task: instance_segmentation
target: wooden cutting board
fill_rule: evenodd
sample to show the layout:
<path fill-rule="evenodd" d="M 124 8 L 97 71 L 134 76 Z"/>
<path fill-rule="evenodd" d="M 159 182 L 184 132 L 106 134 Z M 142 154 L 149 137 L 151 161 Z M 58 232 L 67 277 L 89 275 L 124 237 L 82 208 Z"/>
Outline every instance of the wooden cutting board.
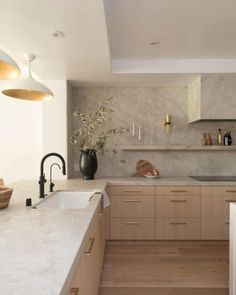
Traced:
<path fill-rule="evenodd" d="M 145 160 L 139 160 L 136 165 L 136 171 L 138 175 L 142 175 L 143 176 L 148 174 L 149 172 L 152 173 L 153 169 L 153 167 L 151 163 Z"/>

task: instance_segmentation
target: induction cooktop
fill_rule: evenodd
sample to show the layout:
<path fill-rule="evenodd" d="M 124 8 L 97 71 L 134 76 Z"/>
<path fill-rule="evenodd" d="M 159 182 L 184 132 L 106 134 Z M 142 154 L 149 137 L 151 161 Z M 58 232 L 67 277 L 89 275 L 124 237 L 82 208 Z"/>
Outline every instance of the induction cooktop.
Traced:
<path fill-rule="evenodd" d="M 236 181 L 236 176 L 189 176 L 192 178 L 198 181 L 230 181 L 228 182 L 232 181 L 232 182 Z"/>

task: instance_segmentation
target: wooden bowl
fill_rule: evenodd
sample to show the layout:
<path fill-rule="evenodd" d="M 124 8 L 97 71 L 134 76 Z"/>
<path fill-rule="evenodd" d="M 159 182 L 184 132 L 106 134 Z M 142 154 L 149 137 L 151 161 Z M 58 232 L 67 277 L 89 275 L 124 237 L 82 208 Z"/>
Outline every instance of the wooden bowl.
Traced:
<path fill-rule="evenodd" d="M 13 190 L 12 188 L 1 186 L 0 189 L 0 210 L 3 209 L 7 208 L 9 204 L 10 200 Z"/>

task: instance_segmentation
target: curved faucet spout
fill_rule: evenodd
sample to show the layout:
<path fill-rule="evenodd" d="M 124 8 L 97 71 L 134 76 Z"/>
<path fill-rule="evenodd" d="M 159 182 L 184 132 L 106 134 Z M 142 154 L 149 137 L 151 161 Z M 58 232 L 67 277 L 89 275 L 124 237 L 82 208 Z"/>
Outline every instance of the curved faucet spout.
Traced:
<path fill-rule="evenodd" d="M 39 183 L 40 189 L 39 196 L 40 198 L 44 198 L 45 196 L 44 189 L 44 185 L 46 181 L 45 175 L 44 172 L 44 163 L 46 159 L 52 156 L 56 156 L 57 157 L 61 160 L 62 164 L 62 171 L 63 175 L 66 175 L 66 166 L 64 158 L 59 154 L 57 153 L 48 153 L 42 158 L 40 166 L 40 174 Z"/>

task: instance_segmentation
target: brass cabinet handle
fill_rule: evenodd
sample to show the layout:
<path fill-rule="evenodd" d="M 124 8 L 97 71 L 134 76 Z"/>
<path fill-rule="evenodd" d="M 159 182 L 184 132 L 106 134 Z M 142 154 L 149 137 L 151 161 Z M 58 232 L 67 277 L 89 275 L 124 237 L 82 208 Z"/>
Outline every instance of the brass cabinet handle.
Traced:
<path fill-rule="evenodd" d="M 187 202 L 187 200 L 186 200 L 170 200 L 170 202 L 176 202 L 174 203 L 182 202 L 180 203 Z"/>
<path fill-rule="evenodd" d="M 188 223 L 186 222 L 170 222 L 171 225 L 185 225 Z"/>
<path fill-rule="evenodd" d="M 95 240 L 95 238 L 90 238 L 89 240 L 89 244 L 87 252 L 86 250 L 84 254 L 87 256 L 91 255 L 92 250 Z"/>
<path fill-rule="evenodd" d="M 124 192 L 141 192 L 141 190 L 135 190 L 129 189 L 131 190 L 124 190 Z"/>
<path fill-rule="evenodd" d="M 79 293 L 79 288 L 71 288 L 71 294 L 74 295 L 78 295 Z"/>
<path fill-rule="evenodd" d="M 227 190 L 224 192 L 229 192 L 236 193 L 236 190 Z"/>
<path fill-rule="evenodd" d="M 184 193 L 188 191 L 186 190 L 171 190 L 171 192 L 180 192 Z"/>
<path fill-rule="evenodd" d="M 125 225 L 138 225 L 142 223 L 139 222 L 124 222 Z"/>
<path fill-rule="evenodd" d="M 126 199 L 128 200 L 124 200 L 124 202 L 141 202 L 141 200 L 136 200 Z"/>

